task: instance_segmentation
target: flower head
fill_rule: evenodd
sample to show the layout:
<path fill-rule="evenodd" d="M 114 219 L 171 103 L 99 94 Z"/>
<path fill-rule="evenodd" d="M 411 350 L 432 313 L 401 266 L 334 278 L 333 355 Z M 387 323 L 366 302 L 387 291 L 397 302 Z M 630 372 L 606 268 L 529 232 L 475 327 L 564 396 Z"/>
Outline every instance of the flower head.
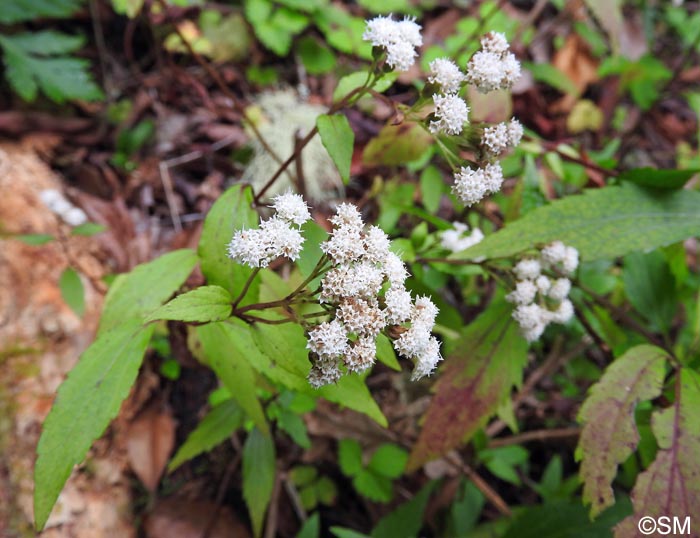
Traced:
<path fill-rule="evenodd" d="M 467 82 L 476 86 L 481 93 L 487 93 L 499 89 L 509 89 L 520 76 L 521 71 L 520 64 L 513 54 L 508 51 L 508 43 L 503 34 L 492 32 L 482 38 L 482 48 L 473 55 L 467 66 Z"/>
<path fill-rule="evenodd" d="M 465 233 L 470 229 L 466 224 L 454 221 L 452 229 L 446 230 L 440 234 L 441 246 L 446 249 L 456 253 L 467 249 L 483 240 L 484 236 L 483 232 L 478 228 L 474 228 L 470 234 Z"/>
<path fill-rule="evenodd" d="M 303 199 L 302 195 L 289 192 L 275 196 L 273 200 L 273 207 L 280 218 L 288 223 L 300 226 L 307 221 L 311 219 L 307 204 Z"/>
<path fill-rule="evenodd" d="M 451 191 L 457 196 L 464 205 L 470 206 L 480 201 L 486 195 L 487 191 L 483 169 L 472 169 L 468 167 L 462 167 L 458 173 L 454 176 L 454 184 Z"/>
<path fill-rule="evenodd" d="M 458 93 L 461 86 L 465 80 L 465 76 L 454 62 L 447 58 L 437 58 L 430 63 L 431 76 L 427 79 L 432 83 L 439 85 L 443 93 L 448 94 L 454 94 Z"/>
<path fill-rule="evenodd" d="M 420 25 L 416 24 L 414 19 L 406 18 L 401 21 L 396 21 L 390 16 L 379 16 L 367 21 L 363 39 L 372 43 L 373 46 L 384 48 L 387 52 L 387 63 L 393 68 L 403 71 L 408 70 L 413 64 L 417 55 L 415 48 L 422 45 L 421 29 Z"/>
<path fill-rule="evenodd" d="M 343 355 L 346 351 L 348 346 L 347 334 L 345 328 L 339 320 L 333 320 L 316 326 L 309 331 L 307 347 L 321 358 L 336 358 Z"/>
<path fill-rule="evenodd" d="M 462 132 L 464 124 L 468 122 L 469 108 L 464 100 L 456 95 L 448 94 L 444 95 L 434 94 L 433 98 L 435 105 L 435 120 L 431 121 L 429 127 L 432 134 L 445 133 L 451 135 L 457 135 Z"/>

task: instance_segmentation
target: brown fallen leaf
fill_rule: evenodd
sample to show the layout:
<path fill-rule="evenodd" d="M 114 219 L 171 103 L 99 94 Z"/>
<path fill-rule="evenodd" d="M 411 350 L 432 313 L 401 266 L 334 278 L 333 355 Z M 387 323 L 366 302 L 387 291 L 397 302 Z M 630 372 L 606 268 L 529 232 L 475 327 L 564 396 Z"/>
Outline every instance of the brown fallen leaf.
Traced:
<path fill-rule="evenodd" d="M 225 506 L 218 508 L 214 503 L 171 498 L 159 501 L 155 508 L 146 518 L 144 525 L 146 538 L 200 538 L 211 523 L 211 518 L 216 517 L 216 521 L 212 525 L 208 533 L 209 538 L 250 538 L 250 533 L 244 524 L 237 520 L 229 509 Z"/>
<path fill-rule="evenodd" d="M 569 112 L 577 101 L 579 96 L 583 94 L 588 85 L 595 82 L 599 79 L 598 72 L 598 62 L 591 56 L 588 45 L 576 34 L 570 34 L 561 48 L 555 54 L 552 61 L 553 65 L 567 76 L 573 82 L 577 89 L 577 95 L 566 95 L 552 107 L 555 112 Z"/>
<path fill-rule="evenodd" d="M 143 411 L 130 425 L 127 432 L 127 452 L 129 464 L 134 472 L 148 490 L 155 492 L 174 445 L 175 437 L 175 422 L 169 410 L 164 409 L 159 405 L 155 404 Z"/>

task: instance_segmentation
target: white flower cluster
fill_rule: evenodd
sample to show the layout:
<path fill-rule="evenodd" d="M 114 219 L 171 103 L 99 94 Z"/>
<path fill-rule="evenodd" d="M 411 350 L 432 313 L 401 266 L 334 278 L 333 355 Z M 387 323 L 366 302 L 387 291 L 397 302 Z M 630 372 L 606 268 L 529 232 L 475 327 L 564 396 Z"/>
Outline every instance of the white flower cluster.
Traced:
<path fill-rule="evenodd" d="M 281 256 L 285 256 L 293 261 L 299 258 L 304 239 L 298 227 L 311 218 L 308 208 L 301 195 L 288 193 L 276 196 L 272 206 L 277 213 L 268 220 L 261 220 L 259 229 L 245 229 L 236 231 L 228 246 L 228 256 L 234 260 L 251 267 L 267 267 L 271 261 Z"/>
<path fill-rule="evenodd" d="M 337 381 L 342 374 L 340 367 L 342 361 L 348 371 L 360 372 L 373 365 L 376 354 L 376 336 L 387 326 L 401 326 L 402 335 L 393 343 L 398 352 L 416 362 L 412 378 L 417 379 L 430 373 L 441 358 L 437 339 L 430 335 L 438 308 L 426 297 L 418 298 L 414 303 L 404 284 L 408 274 L 401 259 L 389 250 L 390 240 L 380 228 L 372 226 L 366 231 L 359 211 L 352 204 L 341 204 L 331 221 L 334 227 L 331 237 L 320 247 L 333 263 L 322 279 L 320 301 L 335 306 L 334 318 L 315 327 L 309 331 L 307 348 L 316 356 L 308 379 L 312 385 L 317 387 Z M 380 296 L 386 283 L 389 288 Z"/>
<path fill-rule="evenodd" d="M 384 48 L 387 52 L 387 62 L 392 68 L 402 71 L 406 71 L 414 64 L 417 54 L 415 48 L 422 46 L 421 26 L 415 23 L 414 19 L 407 17 L 400 21 L 396 21 L 390 16 L 379 16 L 366 22 L 366 28 L 363 34 L 363 40 L 371 42 L 373 46 Z"/>
<path fill-rule="evenodd" d="M 538 259 L 532 258 L 521 260 L 514 268 L 514 273 L 517 279 L 515 289 L 505 297 L 508 301 L 517 305 L 512 315 L 519 325 L 523 336 L 530 342 L 537 340 L 542 334 L 549 323 L 565 324 L 571 319 L 574 313 L 573 305 L 568 297 L 572 285 L 568 278 L 551 279 L 541 271 L 548 269 L 555 269 L 567 275 L 573 274 L 578 265 L 578 251 L 558 241 L 550 244 L 543 248 Z"/>
<path fill-rule="evenodd" d="M 466 78 L 457 65 L 451 60 L 447 58 L 437 58 L 430 63 L 431 76 L 427 77 L 429 81 L 440 86 L 442 93 L 433 95 L 435 110 L 434 115 L 435 119 L 430 122 L 429 126 L 430 132 L 434 134 L 443 133 L 450 135 L 459 135 L 462 131 L 469 118 L 469 108 L 464 100 L 458 94 Z"/>
<path fill-rule="evenodd" d="M 479 92 L 486 93 L 499 89 L 510 89 L 520 76 L 521 72 L 520 64 L 513 54 L 509 51 L 509 45 L 504 35 L 497 32 L 490 32 L 481 39 L 481 49 L 474 54 L 468 64 L 466 79 L 468 83 L 475 85 Z"/>
<path fill-rule="evenodd" d="M 482 168 L 474 169 L 467 167 L 463 167 L 455 175 L 452 191 L 465 205 L 470 206 L 478 202 L 487 195 L 500 191 L 503 181 L 503 172 L 499 163 L 491 163 Z"/>
<path fill-rule="evenodd" d="M 522 124 L 516 119 L 512 118 L 508 123 L 504 122 L 494 125 L 485 128 L 482 137 L 482 145 L 485 151 L 489 156 L 498 157 L 505 151 L 510 148 L 517 146 L 520 142 L 524 133 Z"/>
<path fill-rule="evenodd" d="M 40 192 L 39 197 L 46 207 L 70 226 L 78 226 L 87 222 L 87 216 L 83 210 L 75 206 L 64 197 L 62 193 L 55 189 L 45 189 Z"/>
<path fill-rule="evenodd" d="M 458 222 L 453 222 L 453 229 L 444 231 L 440 234 L 441 246 L 445 249 L 454 253 L 462 251 L 482 241 L 484 237 L 483 232 L 478 228 L 474 228 L 470 234 L 467 234 L 469 228 L 466 224 Z"/>

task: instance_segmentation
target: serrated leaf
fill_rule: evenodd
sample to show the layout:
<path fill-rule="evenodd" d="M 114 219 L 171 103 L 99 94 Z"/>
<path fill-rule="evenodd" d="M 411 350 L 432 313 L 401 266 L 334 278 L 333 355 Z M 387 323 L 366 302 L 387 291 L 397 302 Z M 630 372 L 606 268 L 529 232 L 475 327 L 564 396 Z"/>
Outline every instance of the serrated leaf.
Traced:
<path fill-rule="evenodd" d="M 95 100 L 100 99 L 104 96 L 88 71 L 89 61 L 59 55 L 73 50 L 82 43 L 82 38 L 50 31 L 34 33 L 17 34 L 10 36 L 0 34 L 0 46 L 3 50 L 6 69 L 6 76 L 15 91 L 28 102 L 36 98 L 39 89 L 58 104 L 70 99 Z"/>
<path fill-rule="evenodd" d="M 619 179 L 629 181 L 641 186 L 660 189 L 668 189 L 673 190 L 682 188 L 693 176 L 700 172 L 700 168 L 682 170 L 672 169 L 657 169 L 646 167 L 624 171 L 618 176 Z"/>
<path fill-rule="evenodd" d="M 154 327 L 143 327 L 140 320 L 124 320 L 121 324 L 102 334 L 90 345 L 58 390 L 55 402 L 43 425 L 42 433 L 37 449 L 38 456 L 34 471 L 34 503 L 35 525 L 39 531 L 43 528 L 63 486 L 74 466 L 82 462 L 93 441 L 102 435 L 109 423 L 117 414 L 122 402 L 128 394 L 135 380 Z"/>
<path fill-rule="evenodd" d="M 0 11 L 0 23 L 7 24 L 12 24 L 24 21 L 29 21 L 40 18 L 65 18 L 70 16 L 80 9 L 83 0 L 14 0 L 10 2 L 5 2 Z"/>
<path fill-rule="evenodd" d="M 62 297 L 65 302 L 78 317 L 82 317 L 85 311 L 85 305 L 84 288 L 79 275 L 73 268 L 69 267 L 63 271 L 59 280 L 59 287 Z"/>
<path fill-rule="evenodd" d="M 324 146 L 333 160 L 344 182 L 348 183 L 350 175 L 350 168 L 352 159 L 354 144 L 354 133 L 351 128 L 346 116 L 343 114 L 323 114 L 318 116 L 316 123 L 322 142 Z"/>
<path fill-rule="evenodd" d="M 242 425 L 244 416 L 241 408 L 234 400 L 230 399 L 221 403 L 212 409 L 189 435 L 168 465 L 168 471 L 171 472 L 187 461 L 205 452 L 209 451 L 221 443 Z"/>
<path fill-rule="evenodd" d="M 412 122 L 405 122 L 398 125 L 385 125 L 377 136 L 369 141 L 363 152 L 363 162 L 368 165 L 401 165 L 413 161 L 422 155 L 433 140 L 432 136 L 423 129 L 419 124 Z"/>
<path fill-rule="evenodd" d="M 404 471 L 408 458 L 408 453 L 404 450 L 396 445 L 392 444 L 384 444 L 379 446 L 372 456 L 368 465 L 368 468 L 376 473 L 392 479 L 398 478 Z"/>
<path fill-rule="evenodd" d="M 374 528 L 371 534 L 372 538 L 393 538 L 397 537 L 406 538 L 413 538 L 418 536 L 423 524 L 423 515 L 430 496 L 437 483 L 436 481 L 430 481 L 410 500 L 402 504 L 381 519 Z"/>
<path fill-rule="evenodd" d="M 486 237 L 481 243 L 451 257 L 457 259 L 463 259 L 507 257 L 544 243 L 559 240 L 578 249 L 582 261 L 615 258 L 634 251 L 644 251 L 671 244 L 692 236 L 700 235 L 700 191 L 650 191 L 631 184 L 585 191 L 582 195 L 570 196 L 534 210 L 518 220 L 510 223 L 496 233 Z"/>
<path fill-rule="evenodd" d="M 240 350 L 236 332 L 232 331 L 230 325 L 223 322 L 216 322 L 196 327 L 196 332 L 202 346 L 202 350 L 208 365 L 212 368 L 231 395 L 255 424 L 259 430 L 268 435 L 269 431 L 264 412 L 256 394 L 255 374 L 245 356 Z"/>
<path fill-rule="evenodd" d="M 347 476 L 355 476 L 362 468 L 362 451 L 358 442 L 353 439 L 343 439 L 339 441 L 338 448 L 338 463 L 343 473 Z"/>
<path fill-rule="evenodd" d="M 248 435 L 243 448 L 243 495 L 249 510 L 255 536 L 259 537 L 262 532 L 264 516 L 270 500 L 275 479 L 275 447 L 272 437 L 263 434 L 255 427 Z"/>
<path fill-rule="evenodd" d="M 651 345 L 641 345 L 633 348 L 617 359 L 606 369 L 599 382 L 593 386 L 579 413 L 579 421 L 584 423 L 577 452 L 582 460 L 580 472 L 584 484 L 583 501 L 591 504 L 591 515 L 594 517 L 615 501 L 611 485 L 619 466 L 635 449 L 639 441 L 639 435 L 635 424 L 634 409 L 639 402 L 655 398 L 661 393 L 665 363 L 668 357 L 664 350 Z"/>
<path fill-rule="evenodd" d="M 366 469 L 362 469 L 353 479 L 353 485 L 358 492 L 372 501 L 385 503 L 390 501 L 393 496 L 393 488 L 391 480 Z"/>
<path fill-rule="evenodd" d="M 198 253 L 201 259 L 201 269 L 209 284 L 220 286 L 229 291 L 232 297 L 237 298 L 241 292 L 246 281 L 252 272 L 252 268 L 239 264 L 228 258 L 227 253 L 227 247 L 237 229 L 256 228 L 259 220 L 258 214 L 252 209 L 253 196 L 251 187 L 243 185 L 235 185 L 222 194 L 209 211 L 206 218 L 198 248 Z M 256 279 L 246 295 L 254 301 L 257 297 L 259 284 Z M 245 300 L 240 304 L 246 304 Z"/>
<path fill-rule="evenodd" d="M 517 325 L 511 318 L 512 307 L 503 301 L 499 300 L 490 305 L 478 318 L 467 327 L 452 353 L 446 359 L 440 376 L 434 386 L 435 394 L 423 419 L 424 426 L 410 456 L 407 471 L 415 470 L 427 461 L 445 454 L 471 438 L 497 410 L 504 399 L 508 398 L 513 386 L 519 386 L 522 380 L 522 373 L 527 360 L 527 344 L 518 332 Z"/>
<path fill-rule="evenodd" d="M 615 538 L 631 538 L 639 536 L 638 523 L 641 518 L 675 517 L 680 524 L 684 525 L 689 521 L 686 533 L 697 536 L 697 531 L 689 527 L 697 522 L 686 518 L 697 517 L 700 512 L 700 460 L 698 456 L 700 450 L 700 375 L 690 369 L 682 368 L 676 380 L 675 400 L 672 406 L 655 413 L 652 418 L 652 429 L 659 445 L 659 450 L 654 461 L 649 468 L 638 476 L 632 495 L 634 514 L 623 521 L 615 528 Z"/>
<path fill-rule="evenodd" d="M 207 322 L 224 320 L 230 317 L 232 308 L 232 299 L 229 293 L 223 288 L 219 286 L 202 286 L 191 291 L 178 296 L 166 304 L 158 308 L 146 318 L 146 322 L 157 320 L 176 320 L 188 322 Z"/>
<path fill-rule="evenodd" d="M 105 300 L 105 305 L 100 322 L 98 335 L 111 329 L 120 326 L 125 320 L 136 319 L 143 321 L 147 315 L 169 298 L 182 284 L 192 271 L 197 262 L 197 255 L 190 249 L 181 249 L 166 254 L 148 263 L 137 266 L 130 273 L 119 275 L 110 287 Z"/>

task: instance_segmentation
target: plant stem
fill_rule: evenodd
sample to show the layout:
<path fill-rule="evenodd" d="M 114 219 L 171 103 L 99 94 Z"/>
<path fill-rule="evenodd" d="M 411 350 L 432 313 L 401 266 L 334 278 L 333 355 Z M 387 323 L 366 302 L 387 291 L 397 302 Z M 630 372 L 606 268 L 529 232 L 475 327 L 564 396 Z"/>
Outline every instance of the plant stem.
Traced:
<path fill-rule="evenodd" d="M 235 309 L 245 296 L 247 293 L 253 281 L 256 277 L 260 271 L 260 267 L 256 267 L 250 275 L 247 280 L 242 290 L 237 298 L 232 302 L 233 309 Z"/>

